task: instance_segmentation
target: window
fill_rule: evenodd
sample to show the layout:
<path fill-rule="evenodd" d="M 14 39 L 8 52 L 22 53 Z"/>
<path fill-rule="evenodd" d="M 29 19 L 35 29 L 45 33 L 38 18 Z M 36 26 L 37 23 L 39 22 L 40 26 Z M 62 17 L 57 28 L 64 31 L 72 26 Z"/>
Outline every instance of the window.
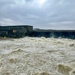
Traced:
<path fill-rule="evenodd" d="M 16 33 L 16 30 L 13 30 L 13 33 Z"/>

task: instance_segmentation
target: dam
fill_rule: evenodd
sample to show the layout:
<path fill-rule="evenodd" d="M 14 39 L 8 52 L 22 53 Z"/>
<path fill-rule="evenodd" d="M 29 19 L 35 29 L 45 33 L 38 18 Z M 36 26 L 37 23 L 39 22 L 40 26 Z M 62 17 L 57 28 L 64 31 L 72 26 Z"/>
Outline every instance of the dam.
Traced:
<path fill-rule="evenodd" d="M 17 38 L 28 36 L 33 37 L 44 37 L 48 38 L 49 37 L 60 38 L 64 38 L 75 39 L 75 30 L 58 30 L 46 29 L 48 30 L 42 29 L 33 29 L 33 26 L 27 25 L 18 25 L 16 26 L 0 26 L 0 37 L 4 37 Z"/>
<path fill-rule="evenodd" d="M 75 39 L 75 30 L 48 30 L 40 29 L 36 29 L 35 31 L 34 29 L 31 35 L 31 36 L 40 37 L 44 37 L 42 36 L 46 37 L 50 37 L 59 38 L 64 38 Z"/>

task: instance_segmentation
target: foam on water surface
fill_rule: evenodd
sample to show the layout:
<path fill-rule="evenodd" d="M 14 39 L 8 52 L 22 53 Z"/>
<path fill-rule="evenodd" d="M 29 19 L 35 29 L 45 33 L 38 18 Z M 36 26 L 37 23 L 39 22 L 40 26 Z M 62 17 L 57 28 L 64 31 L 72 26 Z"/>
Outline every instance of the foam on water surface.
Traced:
<path fill-rule="evenodd" d="M 70 39 L 66 39 L 58 38 L 59 39 L 51 38 L 43 38 L 45 37 L 38 38 L 24 37 L 26 38 L 14 39 L 0 40 L 0 75 L 75 75 L 75 40 Z"/>

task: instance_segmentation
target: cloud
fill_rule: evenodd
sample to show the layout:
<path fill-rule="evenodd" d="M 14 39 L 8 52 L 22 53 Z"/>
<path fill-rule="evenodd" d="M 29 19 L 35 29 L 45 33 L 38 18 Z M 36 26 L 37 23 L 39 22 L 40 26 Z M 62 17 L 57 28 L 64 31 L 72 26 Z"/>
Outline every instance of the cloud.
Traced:
<path fill-rule="evenodd" d="M 11 25 L 22 24 L 26 24 L 33 25 L 36 29 L 36 27 L 43 28 L 60 28 L 58 29 L 63 28 L 63 30 L 66 26 L 66 30 L 68 28 L 75 29 L 75 1 L 73 0 L 0 0 L 0 21 L 2 25 Z"/>

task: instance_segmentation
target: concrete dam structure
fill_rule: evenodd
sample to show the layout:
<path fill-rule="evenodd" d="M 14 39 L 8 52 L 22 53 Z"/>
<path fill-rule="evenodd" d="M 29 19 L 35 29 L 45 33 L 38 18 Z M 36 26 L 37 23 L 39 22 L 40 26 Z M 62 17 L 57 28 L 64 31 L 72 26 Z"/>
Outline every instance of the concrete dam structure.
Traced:
<path fill-rule="evenodd" d="M 75 39 L 75 30 L 45 30 L 41 29 L 37 29 L 33 31 L 31 36 L 40 37 L 44 37 L 42 36 L 46 37 L 50 37 L 59 38 L 64 38 Z"/>
<path fill-rule="evenodd" d="M 48 37 L 46 38 L 50 37 L 59 38 L 64 38 L 75 39 L 75 30 L 51 30 L 37 29 L 33 29 L 33 26 L 25 25 L 19 25 L 17 26 L 0 26 L 0 37 L 4 37 L 17 38 L 28 36 L 33 37 Z"/>

